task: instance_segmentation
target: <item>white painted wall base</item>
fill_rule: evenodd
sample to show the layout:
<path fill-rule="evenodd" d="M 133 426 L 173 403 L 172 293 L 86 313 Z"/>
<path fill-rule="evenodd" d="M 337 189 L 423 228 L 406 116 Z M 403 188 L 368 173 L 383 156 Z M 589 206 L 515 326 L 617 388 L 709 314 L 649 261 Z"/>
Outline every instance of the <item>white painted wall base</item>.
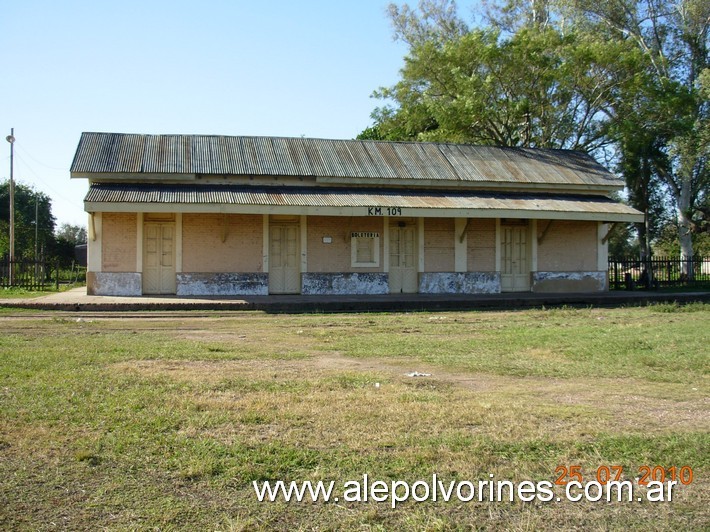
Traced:
<path fill-rule="evenodd" d="M 220 296 L 243 295 L 268 295 L 268 274 L 255 272 L 256 273 L 178 273 L 176 296 Z"/>
<path fill-rule="evenodd" d="M 532 275 L 532 292 L 570 293 L 577 292 L 593 292 L 604 291 L 608 289 L 607 271 L 591 271 L 587 272 L 534 272 Z"/>
<path fill-rule="evenodd" d="M 420 293 L 436 294 L 492 294 L 501 292 L 501 284 L 500 273 L 494 272 L 460 272 L 456 273 L 420 273 L 419 290 Z"/>
<path fill-rule="evenodd" d="M 140 273 L 128 272 L 87 272 L 87 295 L 114 296 L 138 296 L 142 295 L 142 277 Z"/>
<path fill-rule="evenodd" d="M 388 274 L 380 273 L 304 273 L 302 276 L 302 294 L 309 295 L 316 295 L 320 294 L 325 295 L 355 295 L 378 294 L 386 294 L 389 292 L 388 279 Z"/>

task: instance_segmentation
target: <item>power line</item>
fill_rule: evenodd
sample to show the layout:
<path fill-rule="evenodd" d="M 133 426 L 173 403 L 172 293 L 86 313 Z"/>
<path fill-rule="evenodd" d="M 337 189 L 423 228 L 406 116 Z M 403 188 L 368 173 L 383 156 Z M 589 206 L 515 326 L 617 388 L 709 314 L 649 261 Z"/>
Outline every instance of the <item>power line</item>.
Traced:
<path fill-rule="evenodd" d="M 75 206 L 84 208 L 82 204 L 81 206 L 75 199 L 71 199 L 65 196 L 44 180 L 22 157 L 17 157 L 20 161 L 35 177 L 38 180 L 51 191 L 52 191 L 54 195 L 63 200 Z"/>
<path fill-rule="evenodd" d="M 25 150 L 24 147 L 18 144 L 18 146 L 23 153 L 24 153 L 34 161 L 38 164 L 49 169 L 55 170 L 64 171 L 68 172 L 69 170 L 65 167 L 60 168 L 56 167 L 50 166 L 40 161 L 33 156 L 32 155 L 29 151 Z"/>

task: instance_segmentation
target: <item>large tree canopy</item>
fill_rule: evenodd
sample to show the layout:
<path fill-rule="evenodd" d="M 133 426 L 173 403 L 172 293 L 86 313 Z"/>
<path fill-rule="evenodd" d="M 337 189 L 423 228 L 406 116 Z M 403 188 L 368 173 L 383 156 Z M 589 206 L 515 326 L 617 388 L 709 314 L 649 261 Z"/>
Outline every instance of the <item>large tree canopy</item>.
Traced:
<path fill-rule="evenodd" d="M 16 183 L 15 188 L 15 256 L 19 258 L 26 257 L 34 257 L 36 243 L 38 252 L 52 245 L 54 240 L 55 219 L 51 212 L 51 199 L 45 194 L 25 185 Z M 10 192 L 9 181 L 0 183 L 0 257 L 9 252 L 9 196 Z"/>
<path fill-rule="evenodd" d="M 643 55 L 644 83 L 633 92 L 625 92 L 614 103 L 618 110 L 616 124 L 622 157 L 633 166 L 644 167 L 651 176 L 664 184 L 673 202 L 676 211 L 681 256 L 693 256 L 693 233 L 703 232 L 704 210 L 710 178 L 707 159 L 710 154 L 710 108 L 706 84 L 709 68 L 708 44 L 710 21 L 710 4 L 705 0 L 610 0 L 606 2 L 576 0 L 572 3 L 581 25 L 596 29 L 607 28 L 614 40 L 633 43 Z M 642 172 L 635 175 L 626 171 L 627 182 L 637 186 L 645 178 Z M 638 138 L 645 138 L 642 146 Z"/>
<path fill-rule="evenodd" d="M 373 116 L 381 138 L 396 140 L 449 141 L 516 146 L 577 149 L 592 151 L 601 148 L 610 142 L 607 127 L 610 111 L 609 102 L 627 72 L 631 72 L 639 59 L 636 50 L 623 43 L 596 42 L 561 33 L 557 30 L 524 28 L 509 38 L 502 38 L 497 29 L 474 30 L 441 42 L 437 40 L 419 42 L 410 49 L 400 82 L 393 87 L 381 89 L 376 95 L 396 103 L 376 109 Z"/>
<path fill-rule="evenodd" d="M 584 150 L 616 164 L 627 180 L 631 202 L 653 218 L 642 231 L 656 232 L 669 197 L 676 212 L 683 255 L 692 254 L 691 232 L 702 230 L 707 208 L 708 108 L 708 31 L 710 3 L 699 0 L 606 0 L 513 0 L 488 2 L 488 25 L 471 28 L 459 15 L 453 0 L 422 0 L 417 7 L 390 5 L 389 14 L 396 38 L 405 42 L 409 48 L 398 84 L 375 91 L 375 96 L 386 103 L 373 111 L 374 124 L 359 137 L 392 140 L 444 141 Z"/>
<path fill-rule="evenodd" d="M 51 209 L 51 199 L 47 195 L 21 183 L 15 183 L 15 257 L 19 259 L 34 259 L 58 261 L 64 267 L 70 266 L 75 256 L 74 248 L 78 244 L 86 243 L 86 228 L 63 223 L 55 233 L 56 221 Z M 5 258 L 9 255 L 9 181 L 0 183 L 0 259 Z"/>

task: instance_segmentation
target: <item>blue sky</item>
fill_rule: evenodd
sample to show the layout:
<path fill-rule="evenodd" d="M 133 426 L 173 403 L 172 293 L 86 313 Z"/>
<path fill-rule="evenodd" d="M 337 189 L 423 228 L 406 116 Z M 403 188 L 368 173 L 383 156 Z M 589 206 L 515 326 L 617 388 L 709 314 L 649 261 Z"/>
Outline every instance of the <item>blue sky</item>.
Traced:
<path fill-rule="evenodd" d="M 86 180 L 69 180 L 69 167 L 82 131 L 240 135 L 303 136 L 322 138 L 352 138 L 370 124 L 370 113 L 379 102 L 369 97 L 374 89 L 396 82 L 406 50 L 403 44 L 394 42 L 386 13 L 387 0 L 317 1 L 168 0 L 76 1 L 0 0 L 0 132 L 3 138 L 15 127 L 15 179 L 50 195 L 58 223 L 86 224 L 82 203 L 87 187 Z M 9 178 L 9 143 L 3 142 L 0 148 L 0 179 Z"/>

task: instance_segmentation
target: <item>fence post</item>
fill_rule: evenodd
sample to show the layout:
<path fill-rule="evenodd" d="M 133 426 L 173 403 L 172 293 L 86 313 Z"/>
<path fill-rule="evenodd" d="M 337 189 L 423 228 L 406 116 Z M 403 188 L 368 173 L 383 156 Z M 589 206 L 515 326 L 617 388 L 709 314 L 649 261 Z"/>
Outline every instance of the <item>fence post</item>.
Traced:
<path fill-rule="evenodd" d="M 55 265 L 56 263 L 56 273 L 55 288 L 58 292 L 59 288 L 59 259 L 57 259 Z"/>

